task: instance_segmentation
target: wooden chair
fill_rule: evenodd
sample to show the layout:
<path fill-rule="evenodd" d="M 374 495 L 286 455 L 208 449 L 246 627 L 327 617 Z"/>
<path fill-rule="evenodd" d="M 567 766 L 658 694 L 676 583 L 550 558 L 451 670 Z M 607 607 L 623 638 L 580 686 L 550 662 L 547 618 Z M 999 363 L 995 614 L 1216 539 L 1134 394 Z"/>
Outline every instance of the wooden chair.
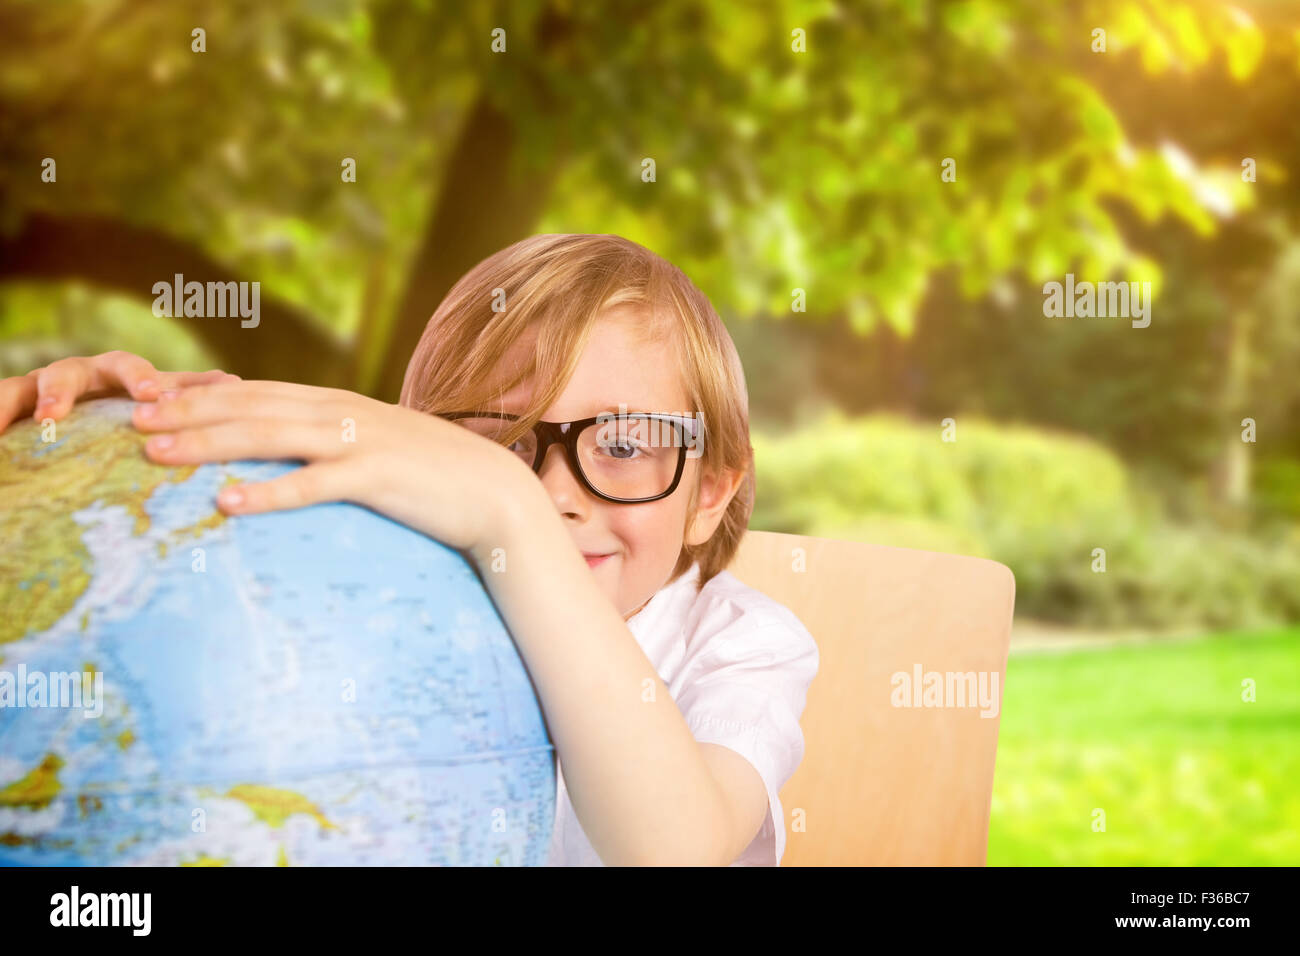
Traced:
<path fill-rule="evenodd" d="M 1007 567 L 990 560 L 847 541 L 750 530 L 728 571 L 793 610 L 820 647 L 819 671 L 810 687 L 802 722 L 806 752 L 798 770 L 780 792 L 789 836 L 781 865 L 985 865 L 993 776 L 1015 589 L 1014 576 Z M 923 672 L 996 674 L 996 716 L 983 717 L 980 706 L 894 707 L 893 674 L 915 675 L 918 665 Z M 806 833 L 794 829 L 798 809 L 805 813 Z"/>

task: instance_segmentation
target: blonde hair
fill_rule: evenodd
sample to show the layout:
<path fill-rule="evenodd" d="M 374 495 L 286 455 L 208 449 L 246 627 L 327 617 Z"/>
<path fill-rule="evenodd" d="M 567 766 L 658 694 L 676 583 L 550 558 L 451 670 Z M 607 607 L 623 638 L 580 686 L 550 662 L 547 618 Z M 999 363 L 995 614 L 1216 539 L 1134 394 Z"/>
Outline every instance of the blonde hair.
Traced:
<path fill-rule="evenodd" d="M 701 545 L 684 544 L 670 581 L 700 562 L 699 587 L 731 564 L 752 512 L 755 486 L 747 391 L 741 361 L 728 331 L 705 295 L 674 265 L 640 245 L 616 235 L 544 234 L 526 238 L 483 260 L 459 280 L 434 311 L 408 364 L 400 398 L 401 405 L 432 414 L 491 408 L 490 402 L 529 378 L 538 383 L 527 411 L 503 441 L 512 442 L 532 427 L 561 394 L 573 373 L 597 316 L 611 308 L 628 305 L 639 307 L 645 315 L 640 330 L 643 341 L 673 342 L 690 408 L 702 418 L 702 452 L 687 511 L 688 523 L 697 510 L 701 475 L 731 468 L 745 475 L 712 536 Z M 486 385 L 512 345 L 530 330 L 537 333 L 527 361 L 489 396 Z M 505 309 L 492 310 L 504 297 Z"/>

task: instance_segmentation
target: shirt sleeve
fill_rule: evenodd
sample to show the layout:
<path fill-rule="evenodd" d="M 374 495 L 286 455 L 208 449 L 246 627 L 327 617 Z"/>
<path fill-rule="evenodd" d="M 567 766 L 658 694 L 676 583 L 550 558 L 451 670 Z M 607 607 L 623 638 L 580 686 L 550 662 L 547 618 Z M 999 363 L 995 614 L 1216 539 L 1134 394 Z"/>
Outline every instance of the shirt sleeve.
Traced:
<path fill-rule="evenodd" d="M 680 673 L 682 690 L 675 700 L 697 742 L 724 745 L 746 759 L 762 777 L 768 797 L 768 814 L 754 839 L 731 865 L 778 866 L 787 840 L 779 790 L 796 770 L 804 754 L 804 741 L 799 722 L 805 706 L 807 690 L 819 667 L 816 643 L 794 613 L 780 605 L 747 612 L 729 602 L 726 608 L 709 616 L 724 623 L 712 633 L 691 635 Z"/>

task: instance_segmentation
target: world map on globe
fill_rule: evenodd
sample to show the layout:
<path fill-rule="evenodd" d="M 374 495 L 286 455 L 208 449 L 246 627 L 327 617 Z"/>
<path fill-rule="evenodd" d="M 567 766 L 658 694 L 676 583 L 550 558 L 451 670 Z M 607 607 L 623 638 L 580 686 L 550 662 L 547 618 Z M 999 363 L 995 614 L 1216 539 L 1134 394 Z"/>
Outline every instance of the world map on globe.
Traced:
<path fill-rule="evenodd" d="M 545 863 L 555 809 L 555 753 L 528 673 L 482 582 L 463 554 L 382 516 L 345 502 L 228 519 L 215 508 L 223 484 L 272 478 L 297 464 L 257 461 L 170 469 L 147 460 L 126 399 L 103 399 L 78 405 L 63 421 L 15 423 L 0 440 L 0 865 L 540 865 Z"/>

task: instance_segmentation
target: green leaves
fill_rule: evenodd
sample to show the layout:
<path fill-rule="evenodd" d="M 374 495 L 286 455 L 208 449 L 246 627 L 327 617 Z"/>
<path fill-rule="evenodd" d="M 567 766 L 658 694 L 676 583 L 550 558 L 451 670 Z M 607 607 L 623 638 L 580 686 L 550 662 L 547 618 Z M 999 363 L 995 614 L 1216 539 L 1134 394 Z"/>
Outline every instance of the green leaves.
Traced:
<path fill-rule="evenodd" d="M 412 260 L 444 202 L 472 203 L 497 193 L 500 184 L 447 163 L 476 97 L 494 103 L 509 126 L 518 174 L 556 183 L 539 230 L 622 232 L 679 263 L 724 311 L 789 311 L 790 288 L 806 288 L 810 318 L 841 317 L 864 333 L 883 321 L 906 333 L 936 271 L 956 269 L 966 295 L 980 296 L 1002 277 L 1059 274 L 1075 261 L 1104 270 L 1133 270 L 1139 261 L 1113 219 L 1116 202 L 1151 223 L 1169 214 L 1208 237 L 1226 210 L 1245 211 L 1255 199 L 1231 156 L 1171 163 L 1160 145 L 1126 130 L 1104 77 L 1139 99 L 1151 73 L 1208 71 L 1220 58 L 1236 81 L 1255 75 L 1273 43 L 1296 53 L 1287 29 L 1266 30 L 1237 8 L 1178 0 L 1106 0 L 1084 7 L 1024 0 L 855 4 L 810 0 L 742 9 L 724 2 L 603 5 L 537 0 L 499 5 L 336 0 L 306 6 L 245 0 L 213 7 L 193 1 L 122 7 L 111 24 L 98 3 L 28 4 L 7 12 L 0 36 L 0 127 L 7 222 L 35 209 L 97 213 L 172 231 L 209 254 L 274 280 L 275 290 L 342 330 L 356 326 L 369 264 L 377 255 L 415 273 L 431 263 Z M 405 283 L 394 273 L 367 313 L 387 320 Z M 58 188 L 43 188 L 36 171 L 46 155 L 59 158 Z M 519 238 L 516 226 L 484 223 L 499 248 Z M 200 23 L 208 33 L 207 53 L 191 52 L 190 31 Z M 342 158 L 356 160 L 356 183 L 339 182 Z M 658 182 L 641 182 L 640 163 L 654 158 Z M 1107 30 L 1107 53 L 1090 52 L 1096 28 Z M 1261 154 L 1260 176 L 1286 173 Z M 490 48 L 497 29 L 505 31 L 506 53 Z M 807 52 L 791 49 L 799 30 Z"/>

